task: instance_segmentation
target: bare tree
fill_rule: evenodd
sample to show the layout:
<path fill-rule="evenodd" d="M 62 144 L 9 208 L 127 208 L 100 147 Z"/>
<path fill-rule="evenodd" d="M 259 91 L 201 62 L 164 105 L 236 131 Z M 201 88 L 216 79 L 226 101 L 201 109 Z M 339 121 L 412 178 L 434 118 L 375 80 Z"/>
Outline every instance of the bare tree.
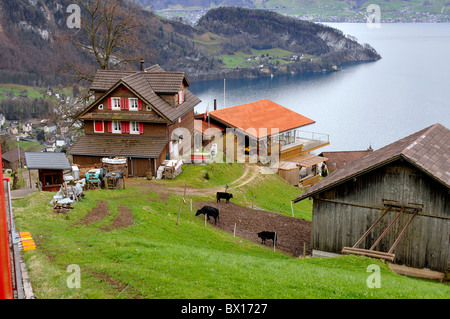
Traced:
<path fill-rule="evenodd" d="M 142 10 L 136 3 L 135 0 L 74 0 L 75 4 L 79 5 L 81 12 L 81 18 L 80 29 L 68 29 L 58 36 L 60 45 L 66 47 L 60 52 L 67 52 L 67 47 L 72 47 L 87 60 L 92 63 L 83 63 L 78 59 L 73 60 L 73 56 L 68 57 L 64 55 L 65 64 L 64 69 L 73 73 L 79 81 L 84 80 L 92 82 L 96 69 L 100 69 L 107 70 L 131 64 L 141 58 L 138 38 L 139 28 L 143 26 L 144 20 Z"/>

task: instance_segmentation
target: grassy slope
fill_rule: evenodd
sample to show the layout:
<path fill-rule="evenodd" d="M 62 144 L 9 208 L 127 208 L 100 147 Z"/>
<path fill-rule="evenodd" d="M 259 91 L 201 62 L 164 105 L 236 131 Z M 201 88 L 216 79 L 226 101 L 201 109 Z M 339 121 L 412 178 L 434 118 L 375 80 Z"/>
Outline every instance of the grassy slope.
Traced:
<path fill-rule="evenodd" d="M 179 224 L 175 225 L 182 197 L 173 195 L 164 200 L 143 185 L 130 180 L 125 190 L 108 190 L 86 191 L 86 197 L 66 215 L 54 215 L 48 202 L 52 199 L 53 193 L 37 193 L 13 203 L 18 231 L 30 230 L 37 244 L 37 250 L 24 253 L 35 293 L 38 298 L 277 298 L 447 298 L 450 292 L 448 285 L 408 278 L 392 273 L 387 266 L 377 260 L 353 256 L 325 259 L 295 259 L 253 243 L 216 230 L 210 226 L 205 227 L 202 219 L 190 212 L 189 205 L 183 205 Z M 237 194 L 238 200 L 245 194 L 258 191 L 257 203 L 260 207 L 275 208 L 284 212 L 283 204 L 264 200 L 277 188 L 288 198 L 292 198 L 291 191 L 296 189 L 281 182 L 274 184 L 278 176 L 261 176 Z M 126 206 L 133 211 L 134 225 L 108 232 L 100 228 L 111 224 L 114 215 L 119 214 L 119 205 Z M 110 216 L 87 226 L 76 223 L 95 207 L 98 200 L 108 200 Z M 369 275 L 366 269 L 371 263 L 381 266 L 381 289 L 369 289 L 365 283 Z M 77 264 L 81 270 L 81 289 L 68 289 L 66 283 L 70 274 L 65 271 L 70 264 Z M 225 180 L 217 179 L 212 185 L 219 185 Z M 188 176 L 197 175 L 194 168 Z"/>

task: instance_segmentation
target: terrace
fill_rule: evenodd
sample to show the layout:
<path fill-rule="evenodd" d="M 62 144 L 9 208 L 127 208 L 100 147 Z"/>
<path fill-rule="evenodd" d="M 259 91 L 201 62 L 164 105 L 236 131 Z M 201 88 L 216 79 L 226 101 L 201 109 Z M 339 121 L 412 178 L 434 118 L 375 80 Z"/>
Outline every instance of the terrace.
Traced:
<path fill-rule="evenodd" d="M 295 148 L 303 152 L 307 152 L 329 145 L 329 135 L 323 133 L 311 132 L 294 129 L 283 133 L 279 134 L 279 142 L 281 146 L 281 152 L 283 153 Z"/>

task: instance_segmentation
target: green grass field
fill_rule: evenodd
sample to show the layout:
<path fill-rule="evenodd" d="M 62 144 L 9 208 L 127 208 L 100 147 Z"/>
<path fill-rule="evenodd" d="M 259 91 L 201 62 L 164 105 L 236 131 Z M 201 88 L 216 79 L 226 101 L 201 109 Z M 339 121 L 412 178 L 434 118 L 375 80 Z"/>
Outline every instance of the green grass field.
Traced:
<path fill-rule="evenodd" d="M 252 242 L 222 232 L 209 225 L 205 226 L 203 218 L 195 216 L 188 205 L 183 204 L 177 225 L 179 207 L 182 202 L 180 195 L 171 195 L 167 198 L 161 197 L 151 189 L 168 186 L 166 181 L 129 180 L 126 189 L 85 191 L 85 198 L 74 204 L 74 209 L 65 214 L 54 214 L 49 203 L 54 193 L 39 192 L 13 202 L 18 231 L 30 231 L 37 245 L 37 250 L 24 252 L 25 258 L 36 298 L 117 299 L 146 298 L 177 299 L 194 298 L 219 299 L 256 298 L 260 299 L 323 298 L 355 299 L 366 298 L 449 298 L 450 289 L 448 285 L 435 282 L 410 278 L 395 274 L 381 261 L 364 257 L 346 256 L 335 258 L 294 258 Z M 290 215 L 290 200 L 299 194 L 299 190 L 287 184 L 276 175 L 260 175 L 251 182 L 234 191 L 236 203 L 256 193 L 255 203 L 262 208 Z M 219 186 L 234 179 L 244 169 L 238 164 L 214 164 L 225 165 L 218 168 L 211 165 L 210 187 Z M 204 170 L 209 171 L 210 165 L 187 168 L 171 186 L 196 183 L 195 178 L 203 179 Z M 107 201 L 109 214 L 100 220 L 86 225 L 80 222 L 87 214 L 97 206 L 98 201 Z M 133 224 L 126 227 L 108 230 L 115 216 L 119 215 L 121 207 L 127 207 L 133 213 Z M 381 288 L 369 288 L 367 283 L 370 273 L 367 269 L 370 264 L 380 267 Z M 296 216 L 311 220 L 311 207 L 307 200 L 304 207 L 295 207 Z M 81 274 L 80 288 L 70 288 L 73 279 L 70 269 L 78 266 Z M 213 195 L 195 196 L 194 201 L 213 200 Z"/>

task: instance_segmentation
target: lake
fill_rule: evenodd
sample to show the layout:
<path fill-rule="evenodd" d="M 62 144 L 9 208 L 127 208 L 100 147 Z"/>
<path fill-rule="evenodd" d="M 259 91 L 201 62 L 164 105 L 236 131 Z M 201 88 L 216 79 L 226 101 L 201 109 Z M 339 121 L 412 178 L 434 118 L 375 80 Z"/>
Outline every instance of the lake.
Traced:
<path fill-rule="evenodd" d="M 330 145 L 319 151 L 329 151 L 362 150 L 371 145 L 375 150 L 435 123 L 440 123 L 450 129 L 450 24 L 381 24 L 381 28 L 370 28 L 365 24 L 339 24 L 329 23 L 327 24 L 357 38 L 360 43 L 368 43 L 375 48 L 382 57 L 380 61 L 340 66 L 342 71 L 330 73 L 289 75 L 255 79 L 233 79 L 191 83 L 190 90 L 203 101 L 196 108 L 196 112 L 203 113 L 209 103 L 209 110 L 213 109 L 213 100 L 217 99 L 218 108 L 229 107 L 263 99 L 268 99 L 316 121 L 302 130 L 329 134 Z"/>

